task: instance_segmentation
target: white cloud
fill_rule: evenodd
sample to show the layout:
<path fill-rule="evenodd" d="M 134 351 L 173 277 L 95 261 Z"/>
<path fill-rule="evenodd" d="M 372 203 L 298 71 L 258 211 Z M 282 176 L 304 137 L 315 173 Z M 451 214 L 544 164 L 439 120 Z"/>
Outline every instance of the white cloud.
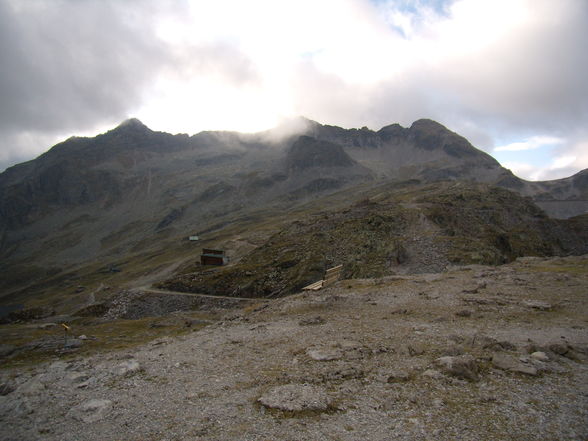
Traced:
<path fill-rule="evenodd" d="M 583 169 L 588 168 L 588 140 L 574 145 L 571 151 L 578 152 L 579 156 L 572 155 L 568 154 L 559 156 L 554 156 L 551 161 L 545 166 L 540 166 L 518 161 L 505 161 L 502 165 L 510 170 L 516 175 L 524 179 L 531 181 L 551 180 L 564 178 L 572 175 Z"/>
<path fill-rule="evenodd" d="M 556 170 L 566 168 L 574 164 L 577 158 L 574 156 L 564 156 L 562 157 L 557 157 L 550 167 L 551 170 Z"/>
<path fill-rule="evenodd" d="M 527 180 L 534 181 L 541 180 L 542 173 L 543 173 L 541 169 L 531 164 L 520 162 L 512 161 L 508 161 L 501 164 L 506 168 L 512 171 L 515 175 L 519 177 Z"/>
<path fill-rule="evenodd" d="M 558 177 L 563 177 L 571 175 L 581 170 L 588 168 L 588 134 L 583 134 L 583 137 L 579 137 L 564 148 L 557 149 L 557 157 L 553 165 L 558 167 L 552 167 L 551 170 L 557 170 Z"/>
<path fill-rule="evenodd" d="M 562 144 L 567 140 L 560 138 L 556 137 L 544 136 L 534 136 L 524 141 L 512 143 L 494 148 L 494 152 L 507 151 L 521 151 L 537 149 L 546 146 L 557 145 Z"/>

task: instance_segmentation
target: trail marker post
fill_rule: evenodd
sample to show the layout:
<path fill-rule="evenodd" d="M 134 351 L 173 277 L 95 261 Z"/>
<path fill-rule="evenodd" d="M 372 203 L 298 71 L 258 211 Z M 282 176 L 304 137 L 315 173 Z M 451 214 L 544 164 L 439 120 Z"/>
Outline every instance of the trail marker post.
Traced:
<path fill-rule="evenodd" d="M 70 328 L 67 324 L 63 323 L 61 323 L 62 328 L 63 326 L 64 332 L 64 347 L 68 346 L 67 345 L 67 335 L 70 329 Z"/>

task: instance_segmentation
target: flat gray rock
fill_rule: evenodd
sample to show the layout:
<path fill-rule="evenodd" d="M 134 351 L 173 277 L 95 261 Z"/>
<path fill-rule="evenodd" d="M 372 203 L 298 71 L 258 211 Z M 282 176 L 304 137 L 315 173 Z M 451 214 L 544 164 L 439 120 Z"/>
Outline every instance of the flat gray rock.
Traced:
<path fill-rule="evenodd" d="M 135 325 L 148 326 L 151 320 L 174 322 L 181 335 L 166 337 L 168 329 L 153 331 L 154 342 L 138 340 L 136 346 L 109 351 L 85 351 L 74 356 L 62 353 L 64 332 L 41 332 L 31 325 L 32 338 L 52 342 L 45 362 L 24 364 L 9 362 L 0 371 L 0 412 L 0 441 L 31 440 L 55 441 L 158 440 L 178 441 L 199 440 L 230 441 L 253 440 L 409 440 L 509 440 L 514 435 L 526 440 L 557 439 L 563 441 L 586 440 L 587 409 L 582 408 L 588 383 L 588 364 L 572 357 L 588 356 L 588 280 L 580 274 L 569 281 L 559 279 L 560 271 L 545 271 L 556 264 L 543 264 L 522 276 L 531 280 L 530 289 L 519 289 L 515 264 L 483 268 L 493 273 L 487 289 L 462 298 L 461 287 L 476 286 L 475 270 L 458 267 L 442 274 L 432 287 L 422 275 L 399 278 L 350 280 L 318 293 L 302 293 L 268 302 L 267 308 L 207 309 L 221 300 L 203 298 L 201 317 L 222 318 L 224 322 L 186 333 L 183 315 L 149 319 Z M 540 311 L 522 306 L 523 301 L 535 298 L 552 303 L 557 313 Z M 569 264 L 582 269 L 588 265 L 588 256 L 570 259 Z M 465 307 L 474 311 L 471 318 L 458 318 L 452 314 Z M 420 294 L 425 289 L 442 293 L 435 302 Z M 15 328 L 8 326 L 2 335 L 17 337 Z M 92 339 L 91 326 L 76 331 Z M 459 378 L 475 377 L 476 370 L 479 382 L 469 383 Z M 419 346 L 427 351 L 419 357 L 415 352 Z M 400 309 L 410 311 L 406 314 L 392 313 Z M 319 313 L 326 323 L 318 324 Z M 18 358 L 26 350 L 18 348 Z M 470 298 L 484 303 L 469 303 Z"/>
<path fill-rule="evenodd" d="M 437 370 L 431 369 L 426 369 L 422 374 L 422 376 L 429 378 L 436 379 L 442 378 L 443 376 L 443 374 Z"/>
<path fill-rule="evenodd" d="M 83 341 L 79 339 L 75 338 L 69 338 L 64 344 L 64 348 L 67 349 L 75 349 L 80 347 L 83 345 Z"/>
<path fill-rule="evenodd" d="M 104 419 L 112 408 L 112 401 L 103 399 L 91 399 L 71 409 L 70 414 L 71 417 L 85 423 L 92 423 Z"/>
<path fill-rule="evenodd" d="M 19 394 L 28 396 L 32 396 L 39 395 L 44 392 L 46 388 L 44 384 L 37 379 L 33 378 L 19 387 L 18 390 Z"/>
<path fill-rule="evenodd" d="M 530 356 L 531 358 L 542 362 L 546 362 L 550 360 L 546 353 L 541 351 L 536 351 L 538 352 L 533 352 Z"/>
<path fill-rule="evenodd" d="M 534 309 L 545 311 L 552 309 L 552 305 L 549 303 L 543 301 L 535 300 L 526 300 L 521 303 L 525 306 Z"/>
<path fill-rule="evenodd" d="M 119 375 L 131 375 L 138 372 L 142 370 L 142 369 L 138 361 L 134 360 L 129 360 L 119 364 L 115 370 L 115 373 Z"/>
<path fill-rule="evenodd" d="M 475 359 L 470 355 L 462 355 L 458 356 L 449 356 L 441 357 L 435 360 L 435 364 L 439 367 L 444 374 L 472 381 L 476 381 L 479 379 L 478 372 L 478 366 Z"/>
<path fill-rule="evenodd" d="M 89 374 L 82 372 L 71 372 L 66 375 L 60 383 L 64 386 L 71 387 L 78 387 L 82 388 L 87 386 L 90 378 Z"/>
<path fill-rule="evenodd" d="M 523 363 L 515 357 L 506 354 L 500 353 L 495 353 L 492 358 L 492 363 L 494 367 L 504 370 L 514 372 L 522 373 L 528 375 L 535 376 L 539 373 L 536 368 L 530 365 Z"/>
<path fill-rule="evenodd" d="M 305 352 L 310 358 L 316 361 L 329 361 L 341 359 L 343 355 L 340 350 L 333 348 L 310 348 Z"/>
<path fill-rule="evenodd" d="M 276 409 L 287 411 L 303 411 L 307 410 L 314 411 L 323 411 L 327 410 L 331 402 L 329 397 L 325 390 L 319 387 L 307 384 L 290 384 L 273 388 L 258 399 L 258 402 L 266 407 Z"/>

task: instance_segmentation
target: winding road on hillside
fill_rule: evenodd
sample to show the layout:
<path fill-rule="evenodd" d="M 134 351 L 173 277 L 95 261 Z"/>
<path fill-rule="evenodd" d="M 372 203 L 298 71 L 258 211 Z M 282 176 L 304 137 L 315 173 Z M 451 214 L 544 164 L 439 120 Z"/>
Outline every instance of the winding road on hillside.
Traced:
<path fill-rule="evenodd" d="M 245 301 L 266 301 L 268 302 L 272 300 L 267 298 L 252 297 L 241 297 L 225 296 L 206 294 L 195 293 L 191 293 L 175 291 L 164 290 L 150 287 L 151 286 L 142 286 L 133 289 L 133 291 L 140 292 L 147 294 L 157 294 L 178 295 L 194 297 L 200 297 L 220 299 L 238 300 Z"/>

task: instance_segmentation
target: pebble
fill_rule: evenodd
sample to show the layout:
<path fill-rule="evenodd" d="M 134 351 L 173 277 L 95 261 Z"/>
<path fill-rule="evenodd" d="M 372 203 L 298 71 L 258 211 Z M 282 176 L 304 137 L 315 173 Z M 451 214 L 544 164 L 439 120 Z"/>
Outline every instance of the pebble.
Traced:
<path fill-rule="evenodd" d="M 410 376 L 408 372 L 404 371 L 394 371 L 390 373 L 389 372 L 387 379 L 387 383 L 394 383 L 405 382 L 409 380 Z"/>
<path fill-rule="evenodd" d="M 443 374 L 440 372 L 436 370 L 432 369 L 426 369 L 422 374 L 422 376 L 435 379 L 438 379 L 443 377 Z"/>
<path fill-rule="evenodd" d="M 562 356 L 568 353 L 569 349 L 569 347 L 565 344 L 557 343 L 553 343 L 548 346 L 548 349 L 552 352 L 558 355 L 562 355 Z"/>
<path fill-rule="evenodd" d="M 522 302 L 524 306 L 543 311 L 546 311 L 552 309 L 552 305 L 549 303 L 543 301 L 533 300 L 527 300 Z"/>
<path fill-rule="evenodd" d="M 549 358 L 545 352 L 537 351 L 538 352 L 534 352 L 529 356 L 532 358 L 539 361 L 545 362 L 549 361 Z"/>
<path fill-rule="evenodd" d="M 299 326 L 304 326 L 321 325 L 326 323 L 326 320 L 320 316 L 317 316 L 305 319 L 299 321 Z"/>
<path fill-rule="evenodd" d="M 424 355 L 426 351 L 424 346 L 419 344 L 412 344 L 407 346 L 407 350 L 409 355 L 412 356 L 419 356 Z"/>

